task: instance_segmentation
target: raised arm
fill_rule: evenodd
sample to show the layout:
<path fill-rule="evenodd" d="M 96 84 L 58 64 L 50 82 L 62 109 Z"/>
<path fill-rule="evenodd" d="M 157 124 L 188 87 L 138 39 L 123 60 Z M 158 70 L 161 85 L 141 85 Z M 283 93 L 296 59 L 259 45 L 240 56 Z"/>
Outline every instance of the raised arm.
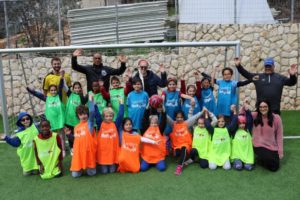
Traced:
<path fill-rule="evenodd" d="M 199 112 L 186 120 L 186 122 L 188 125 L 188 127 L 190 127 L 194 125 L 199 117 L 203 114 L 203 111 L 201 111 Z"/>
<path fill-rule="evenodd" d="M 83 54 L 83 50 L 81 49 L 77 49 L 73 52 L 72 59 L 72 69 L 74 70 L 85 74 L 87 71 L 86 67 L 83 66 L 78 64 L 77 59 L 77 57 L 82 55 Z"/>
<path fill-rule="evenodd" d="M 93 96 L 92 93 L 89 97 L 90 102 L 89 105 L 89 112 L 88 127 L 91 134 L 92 134 L 94 129 L 94 125 L 95 113 L 95 106 L 96 106 L 94 102 Z"/>
<path fill-rule="evenodd" d="M 119 109 L 118 114 L 116 118 L 115 122 L 117 129 L 121 128 L 122 124 L 122 120 L 124 115 L 124 104 L 123 99 L 119 99 L 119 104 L 120 102 L 119 107 Z"/>
<path fill-rule="evenodd" d="M 159 70 L 161 74 L 161 78 L 160 78 L 156 75 L 154 74 L 155 81 L 159 87 L 165 87 L 167 84 L 167 75 L 165 71 L 165 68 L 163 64 L 160 64 Z"/>
<path fill-rule="evenodd" d="M 292 64 L 289 70 L 290 77 L 285 79 L 284 81 L 284 85 L 291 86 L 295 85 L 297 82 L 297 75 L 296 77 L 297 70 L 297 66 L 296 64 Z"/>
<path fill-rule="evenodd" d="M 127 57 L 125 55 L 122 55 L 118 56 L 119 63 L 120 62 L 121 62 L 121 66 L 119 68 L 115 69 L 114 68 L 110 68 L 110 75 L 121 75 L 125 72 L 126 68 Z"/>
<path fill-rule="evenodd" d="M 253 80 L 251 79 L 256 75 L 254 74 L 249 72 L 245 69 L 243 68 L 245 67 L 242 67 L 240 58 L 236 58 L 234 59 L 235 65 L 239 73 L 247 79 L 249 80 Z"/>
<path fill-rule="evenodd" d="M 29 93 L 43 101 L 47 101 L 46 100 L 47 97 L 42 93 L 28 87 L 26 87 L 26 88 Z"/>

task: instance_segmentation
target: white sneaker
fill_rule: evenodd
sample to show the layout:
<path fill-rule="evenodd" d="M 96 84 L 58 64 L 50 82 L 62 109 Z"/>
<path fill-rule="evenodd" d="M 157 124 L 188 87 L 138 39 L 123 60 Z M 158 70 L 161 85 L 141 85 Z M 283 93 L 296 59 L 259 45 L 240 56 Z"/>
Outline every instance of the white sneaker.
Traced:
<path fill-rule="evenodd" d="M 191 158 L 187 160 L 184 162 L 184 165 L 186 166 L 194 162 Z"/>
<path fill-rule="evenodd" d="M 73 156 L 73 148 L 71 148 L 70 151 L 70 155 Z"/>

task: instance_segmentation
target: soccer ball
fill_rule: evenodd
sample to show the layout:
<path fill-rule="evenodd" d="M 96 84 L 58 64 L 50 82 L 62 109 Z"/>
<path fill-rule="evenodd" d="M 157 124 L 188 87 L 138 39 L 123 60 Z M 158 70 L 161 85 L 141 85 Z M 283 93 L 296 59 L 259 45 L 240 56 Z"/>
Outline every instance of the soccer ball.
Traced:
<path fill-rule="evenodd" d="M 159 95 L 152 95 L 149 100 L 149 104 L 151 107 L 156 109 L 162 106 L 163 102 L 162 96 L 161 98 Z"/>

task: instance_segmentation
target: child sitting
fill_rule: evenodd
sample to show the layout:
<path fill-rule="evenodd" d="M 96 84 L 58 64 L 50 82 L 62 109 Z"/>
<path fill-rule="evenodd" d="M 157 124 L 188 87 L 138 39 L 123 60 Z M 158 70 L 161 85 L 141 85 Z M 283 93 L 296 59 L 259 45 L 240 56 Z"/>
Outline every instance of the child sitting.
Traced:
<path fill-rule="evenodd" d="M 238 115 L 238 128 L 236 132 L 233 132 L 231 160 L 233 160 L 233 168 L 237 170 L 242 170 L 244 166 L 245 170 L 251 170 L 253 169 L 254 159 L 254 153 L 252 141 L 252 135 L 251 133 L 253 124 L 253 120 L 252 115 L 246 102 L 243 107 L 242 110 L 243 114 L 245 112 L 246 116 L 242 115 Z"/>
<path fill-rule="evenodd" d="M 32 118 L 29 114 L 25 112 L 21 112 L 18 117 L 16 124 L 19 128 L 17 133 L 15 137 L 10 137 L 6 135 L 5 134 L 1 136 L 1 139 L 3 139 L 10 145 L 14 147 L 17 147 L 17 153 L 20 159 L 21 166 L 23 170 L 23 175 L 25 176 L 34 175 L 38 174 L 38 170 L 39 168 L 36 161 L 34 151 L 33 144 L 33 140 L 38 134 L 38 130 L 34 124 Z"/>
<path fill-rule="evenodd" d="M 50 129 L 50 122 L 46 120 L 42 120 L 40 124 L 40 130 L 41 130 L 40 134 L 35 137 L 33 143 L 34 143 L 34 147 L 37 163 L 40 167 L 40 175 L 42 179 L 49 179 L 54 177 L 58 177 L 62 175 L 62 162 L 63 158 L 62 153 L 62 149 L 60 137 L 55 132 L 51 132 Z"/>

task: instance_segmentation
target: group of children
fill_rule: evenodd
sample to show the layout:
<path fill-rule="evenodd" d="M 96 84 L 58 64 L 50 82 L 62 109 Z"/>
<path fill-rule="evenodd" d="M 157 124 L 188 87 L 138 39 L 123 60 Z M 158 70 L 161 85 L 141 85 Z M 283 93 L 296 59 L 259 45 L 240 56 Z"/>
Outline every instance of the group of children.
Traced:
<path fill-rule="evenodd" d="M 247 106 L 242 109 L 242 115 L 238 115 L 235 106 L 237 102 L 236 88 L 247 83 L 231 81 L 233 72 L 232 68 L 224 68 L 222 72 L 223 80 L 214 80 L 214 72 L 212 77 L 205 75 L 200 82 L 199 73 L 195 71 L 196 84 L 185 87 L 185 82 L 181 79 L 181 89 L 177 89 L 177 80 L 169 77 L 167 87 L 163 91 L 161 96 L 155 95 L 149 98 L 148 94 L 142 89 L 142 81 L 138 78 L 126 78 L 126 88 L 120 87 L 121 83 L 118 77 L 114 76 L 111 79 L 111 89 L 106 91 L 101 80 L 94 81 L 92 85 L 92 91 L 88 91 L 88 95 L 83 95 L 82 87 L 79 82 L 75 82 L 71 90 L 65 85 L 64 72 L 61 73 L 61 80 L 58 87 L 54 85 L 49 86 L 50 95 L 46 96 L 31 88 L 26 88 L 30 93 L 46 102 L 45 114 L 46 120 L 40 121 L 39 132 L 29 114 L 21 112 L 17 125 L 21 128 L 14 138 L 6 136 L 5 140 L 13 146 L 17 147 L 24 175 L 37 174 L 38 170 L 42 178 L 46 179 L 62 175 L 62 161 L 65 154 L 65 133 L 68 138 L 72 158 L 70 170 L 73 177 L 79 177 L 85 174 L 93 177 L 98 171 L 103 174 L 117 172 L 134 172 L 145 171 L 154 165 L 159 171 L 164 171 L 166 167 L 165 157 L 170 153 L 179 158 L 174 175 L 180 175 L 184 166 L 199 160 L 200 167 L 214 169 L 221 165 L 226 170 L 231 168 L 231 162 L 234 168 L 239 170 L 243 168 L 249 170 L 253 169 L 254 158 L 251 135 L 252 118 Z M 216 104 L 213 92 L 213 85 L 215 81 L 218 86 L 218 100 Z M 69 97 L 65 105 L 62 100 L 61 95 L 64 90 Z"/>

